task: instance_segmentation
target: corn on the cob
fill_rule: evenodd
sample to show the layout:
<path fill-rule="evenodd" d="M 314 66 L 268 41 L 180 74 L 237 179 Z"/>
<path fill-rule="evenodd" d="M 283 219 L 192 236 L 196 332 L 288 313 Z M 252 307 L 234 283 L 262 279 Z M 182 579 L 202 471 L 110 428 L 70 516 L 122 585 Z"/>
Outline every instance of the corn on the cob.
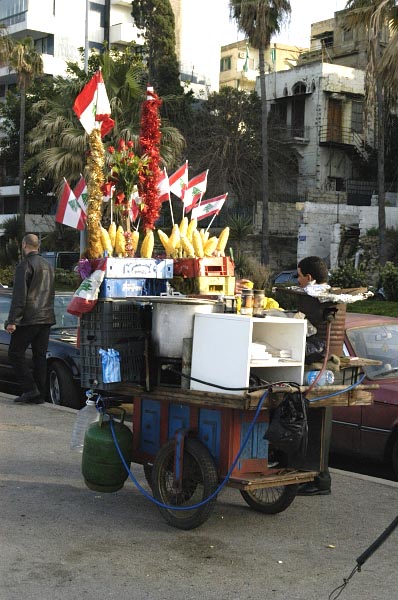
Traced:
<path fill-rule="evenodd" d="M 210 238 L 209 238 L 204 247 L 204 254 L 209 257 L 212 256 L 216 249 L 218 241 L 218 237 L 214 236 Z"/>
<path fill-rule="evenodd" d="M 187 236 L 188 222 L 188 217 L 183 217 L 181 221 L 179 226 L 180 236 L 181 238 Z"/>
<path fill-rule="evenodd" d="M 197 229 L 197 219 L 191 219 L 191 220 L 189 223 L 186 234 L 186 236 L 192 243 L 193 237 L 193 231 Z"/>
<path fill-rule="evenodd" d="M 183 251 L 185 252 L 188 258 L 193 258 L 195 255 L 194 247 L 187 237 L 181 237 L 181 243 Z"/>
<path fill-rule="evenodd" d="M 141 258 L 151 258 L 152 256 L 154 245 L 154 235 L 152 230 L 147 230 L 145 237 L 142 243 L 141 248 L 140 255 L 141 253 Z"/>
<path fill-rule="evenodd" d="M 180 246 L 180 233 L 178 224 L 175 224 L 172 229 L 171 236 L 170 234 L 169 241 L 171 245 L 172 245 L 174 249 L 178 249 Z"/>
<path fill-rule="evenodd" d="M 175 254 L 175 249 L 170 241 L 169 237 L 163 231 L 159 229 L 158 232 L 159 238 L 166 252 L 166 255 L 171 257 Z"/>
<path fill-rule="evenodd" d="M 137 230 L 133 230 L 133 231 L 131 234 L 131 240 L 132 250 L 134 254 L 136 253 L 138 245 L 139 239 L 139 231 Z"/>
<path fill-rule="evenodd" d="M 118 257 L 124 257 L 126 252 L 125 247 L 125 242 L 124 231 L 121 225 L 119 225 L 116 232 L 115 247 L 115 253 L 116 253 Z"/>
<path fill-rule="evenodd" d="M 204 230 L 205 229 L 201 229 L 200 231 L 200 235 L 202 240 L 202 243 L 203 247 L 204 247 L 209 238 L 209 232 Z"/>
<path fill-rule="evenodd" d="M 109 236 L 113 249 L 115 249 L 116 233 L 116 224 L 115 222 L 111 222 L 110 227 L 109 225 L 108 232 Z"/>
<path fill-rule="evenodd" d="M 193 231 L 193 239 L 192 241 L 195 254 L 195 256 L 199 258 L 203 258 L 204 256 L 204 251 L 203 247 L 202 238 L 198 230 L 197 229 Z"/>
<path fill-rule="evenodd" d="M 218 241 L 216 250 L 223 256 L 225 256 L 225 249 L 229 236 L 230 229 L 229 227 L 225 227 L 221 232 Z"/>
<path fill-rule="evenodd" d="M 103 250 L 107 252 L 107 255 L 111 257 L 113 254 L 113 248 L 108 232 L 105 228 L 101 226 L 101 241 L 103 249 Z"/>

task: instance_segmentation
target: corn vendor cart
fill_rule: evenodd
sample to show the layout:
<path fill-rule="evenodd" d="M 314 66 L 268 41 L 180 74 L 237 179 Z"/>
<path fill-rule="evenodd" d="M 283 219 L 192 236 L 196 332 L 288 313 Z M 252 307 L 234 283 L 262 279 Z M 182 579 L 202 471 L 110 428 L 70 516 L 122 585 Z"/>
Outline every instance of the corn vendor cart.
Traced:
<path fill-rule="evenodd" d="M 227 192 L 205 201 L 207 170 L 188 181 L 188 160 L 170 178 L 160 166 L 160 99 L 149 85 L 142 105 L 139 140 L 127 133 L 125 137 L 103 146 L 102 137 L 109 134 L 113 126 L 102 73 L 98 71 L 77 97 L 73 109 L 87 132 L 89 146 L 85 176 L 76 198 L 67 191 L 68 205 L 62 214 L 73 215 L 83 210 L 88 244 L 77 268 L 82 280 L 67 310 L 80 317 L 81 384 L 109 398 L 116 395 L 132 408 L 132 431 L 127 434 L 122 411 L 119 423 L 105 415 L 88 427 L 85 435 L 82 465 L 84 478 L 89 488 L 114 492 L 124 485 L 131 463 L 143 465 L 154 499 L 167 523 L 184 530 L 196 527 L 208 519 L 223 485 L 236 487 L 250 507 L 265 513 L 279 513 L 292 503 L 300 483 L 311 481 L 327 462 L 323 446 L 325 435 L 325 410 L 334 404 L 354 405 L 372 402 L 372 392 L 355 378 L 354 384 L 312 388 L 303 387 L 307 320 L 266 311 L 278 303 L 259 303 L 257 316 L 250 316 L 249 293 L 242 314 L 236 314 L 234 262 L 226 255 L 229 227 L 210 236 L 209 227 L 227 199 Z M 317 399 L 306 413 L 308 443 L 305 451 L 285 452 L 267 439 L 279 404 L 292 392 L 305 392 L 310 400 Z M 167 233 L 157 227 L 163 202 L 168 208 L 172 224 Z M 182 219 L 176 224 L 170 192 L 178 198 Z M 211 216 L 206 228 L 198 229 L 198 222 Z M 111 400 L 97 398 L 103 409 Z"/>

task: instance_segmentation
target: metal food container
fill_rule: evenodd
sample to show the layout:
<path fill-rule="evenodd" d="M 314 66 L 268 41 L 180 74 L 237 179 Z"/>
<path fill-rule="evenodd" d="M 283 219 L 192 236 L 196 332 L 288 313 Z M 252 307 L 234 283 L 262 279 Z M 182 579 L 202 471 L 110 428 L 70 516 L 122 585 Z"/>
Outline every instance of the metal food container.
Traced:
<path fill-rule="evenodd" d="M 215 300 L 208 300 L 175 296 L 147 296 L 139 299 L 145 302 L 151 302 L 153 306 L 152 325 L 152 337 L 153 349 L 155 356 L 159 357 L 178 358 L 182 358 L 183 338 L 192 338 L 193 334 L 194 314 L 201 313 L 207 314 L 215 312 L 217 309 Z"/>

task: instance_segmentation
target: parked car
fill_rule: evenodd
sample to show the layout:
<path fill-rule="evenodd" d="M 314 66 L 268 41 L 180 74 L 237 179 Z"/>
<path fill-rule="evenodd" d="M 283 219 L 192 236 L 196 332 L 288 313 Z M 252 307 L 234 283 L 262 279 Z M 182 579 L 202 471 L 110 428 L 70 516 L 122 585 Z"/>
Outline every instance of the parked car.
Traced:
<path fill-rule="evenodd" d="M 80 252 L 64 251 L 48 251 L 46 252 L 41 252 L 41 256 L 47 260 L 55 268 L 59 268 L 70 271 L 73 271 L 75 267 L 78 263 L 80 256 Z"/>
<path fill-rule="evenodd" d="M 56 323 L 51 329 L 50 338 L 47 353 L 47 401 L 77 409 L 84 405 L 84 393 L 80 386 L 80 364 L 79 351 L 77 347 L 77 333 L 78 319 L 66 312 L 72 293 L 56 291 L 55 302 Z M 0 390 L 6 393 L 20 394 L 21 390 L 16 381 L 14 373 L 8 358 L 8 349 L 10 341 L 10 335 L 4 328 L 4 323 L 8 316 L 12 290 L 0 289 Z M 26 355 L 31 358 L 31 352 L 29 348 Z"/>
<path fill-rule="evenodd" d="M 331 451 L 349 456 L 391 463 L 395 474 L 398 479 L 398 318 L 351 313 L 347 313 L 344 349 L 347 355 L 377 360 L 381 361 L 382 365 L 365 367 L 366 377 L 362 384 L 378 384 L 378 389 L 374 390 L 374 404 L 366 406 L 333 407 L 333 425 Z"/>
<path fill-rule="evenodd" d="M 282 284 L 291 286 L 298 285 L 298 276 L 297 269 L 287 271 L 283 271 L 279 273 L 274 277 L 272 281 L 273 285 L 280 285 Z"/>

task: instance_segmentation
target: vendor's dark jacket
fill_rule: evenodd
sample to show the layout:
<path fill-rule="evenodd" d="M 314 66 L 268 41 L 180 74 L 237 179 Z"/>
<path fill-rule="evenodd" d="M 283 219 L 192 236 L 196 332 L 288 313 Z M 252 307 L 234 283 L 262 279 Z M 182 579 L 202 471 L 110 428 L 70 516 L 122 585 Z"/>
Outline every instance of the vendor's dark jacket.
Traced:
<path fill-rule="evenodd" d="M 9 324 L 14 324 L 18 326 L 39 325 L 51 325 L 55 323 L 54 304 L 54 270 L 48 261 L 47 261 L 36 252 L 30 252 L 17 266 L 15 271 L 12 300 L 9 315 L 5 327 Z"/>

